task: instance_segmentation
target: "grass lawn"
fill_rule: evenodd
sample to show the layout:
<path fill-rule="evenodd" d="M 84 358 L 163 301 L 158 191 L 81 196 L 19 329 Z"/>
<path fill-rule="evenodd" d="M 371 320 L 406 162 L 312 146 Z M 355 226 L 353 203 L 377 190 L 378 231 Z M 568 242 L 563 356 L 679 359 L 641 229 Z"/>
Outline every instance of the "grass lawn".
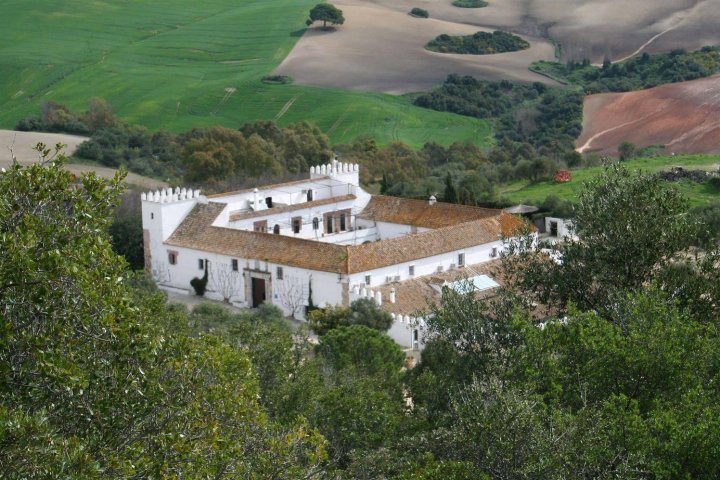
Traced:
<path fill-rule="evenodd" d="M 526 181 L 514 182 L 500 187 L 500 195 L 514 203 L 522 203 L 538 205 L 549 195 L 554 195 L 562 199 L 575 200 L 583 188 L 583 183 L 599 173 L 604 167 L 593 167 L 572 171 L 572 181 L 561 185 L 552 181 L 533 183 Z M 717 171 L 720 167 L 720 155 L 678 155 L 635 159 L 625 162 L 624 165 L 631 169 L 638 169 L 648 172 L 655 172 L 669 169 L 674 166 L 681 166 L 687 169 L 700 169 Z M 687 196 L 693 206 L 711 203 L 720 202 L 720 192 L 712 189 L 706 184 L 684 181 L 673 183 Z"/>
<path fill-rule="evenodd" d="M 243 122 L 261 119 L 276 120 L 280 125 L 302 120 L 314 121 L 336 143 L 349 141 L 361 135 L 374 135 L 381 144 L 398 139 L 417 147 L 430 140 L 445 144 L 465 139 L 484 145 L 491 141 L 491 128 L 486 121 L 414 107 L 407 98 L 380 94 L 321 89 L 291 85 L 265 85 L 259 80 L 282 62 L 304 31 L 308 10 L 319 0 L 211 0 L 204 2 L 185 0 L 124 1 L 40 0 L 33 2 L 7 0 L 0 3 L 0 17 L 10 19 L 15 27 L 3 29 L 0 35 L 0 127 L 11 128 L 21 118 L 38 114 L 40 104 L 50 99 L 67 105 L 75 111 L 84 111 L 91 96 L 106 98 L 126 123 L 144 125 L 153 130 L 166 129 L 178 131 L 215 124 L 238 128 Z"/>

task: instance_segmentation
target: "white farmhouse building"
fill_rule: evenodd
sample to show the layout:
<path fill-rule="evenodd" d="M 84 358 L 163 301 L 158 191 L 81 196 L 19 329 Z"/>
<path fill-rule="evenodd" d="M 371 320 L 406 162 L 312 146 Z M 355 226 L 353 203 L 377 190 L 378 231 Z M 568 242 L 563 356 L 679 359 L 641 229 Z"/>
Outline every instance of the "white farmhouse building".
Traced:
<path fill-rule="evenodd" d="M 421 292 L 441 288 L 433 282 L 447 285 L 460 276 L 472 277 L 487 288 L 495 285 L 489 277 L 481 275 L 503 247 L 502 238 L 518 226 L 521 220 L 503 211 L 435 202 L 372 195 L 360 188 L 358 166 L 335 161 L 331 164 L 311 168 L 309 179 L 204 197 L 198 190 L 170 189 L 142 194 L 142 214 L 146 267 L 161 288 L 192 293 L 191 280 L 208 272 L 207 297 L 228 301 L 239 306 L 255 307 L 264 302 L 275 304 L 288 315 L 302 319 L 310 298 L 315 306 L 346 305 L 359 297 L 371 297 L 393 314 L 395 321 L 389 333 L 401 346 L 417 348 L 423 343 L 412 315 L 424 306 Z"/>

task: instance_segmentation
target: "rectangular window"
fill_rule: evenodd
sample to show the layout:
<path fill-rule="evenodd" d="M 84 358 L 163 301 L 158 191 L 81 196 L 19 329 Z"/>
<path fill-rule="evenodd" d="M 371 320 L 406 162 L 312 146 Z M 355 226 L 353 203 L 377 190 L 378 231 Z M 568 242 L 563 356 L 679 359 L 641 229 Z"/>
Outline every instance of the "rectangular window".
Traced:
<path fill-rule="evenodd" d="M 365 278 L 365 282 L 366 286 L 370 286 L 371 284 L 371 275 L 366 275 Z"/>
<path fill-rule="evenodd" d="M 410 265 L 408 269 L 409 276 L 414 276 L 415 274 L 415 265 Z"/>
<path fill-rule="evenodd" d="M 302 218 L 300 217 L 295 217 L 292 219 L 292 223 L 293 233 L 297 234 L 301 232 Z"/>
<path fill-rule="evenodd" d="M 333 217 L 331 216 L 327 216 L 326 219 L 326 233 L 330 234 L 333 233 Z"/>
<path fill-rule="evenodd" d="M 465 255 L 464 253 L 460 253 L 459 255 L 458 253 L 458 266 L 464 266 L 465 264 Z"/>
<path fill-rule="evenodd" d="M 339 219 L 340 217 L 339 225 L 340 223 L 340 231 L 344 231 L 347 229 L 346 226 L 346 215 L 345 213 L 341 213 Z"/>
<path fill-rule="evenodd" d="M 169 252 L 168 255 L 168 261 L 170 265 L 176 265 L 177 261 L 177 253 L 175 252 Z"/>
<path fill-rule="evenodd" d="M 278 266 L 276 270 L 276 277 L 279 281 L 280 280 L 284 279 L 284 275 L 283 268 Z"/>
<path fill-rule="evenodd" d="M 204 260 L 203 259 L 199 259 L 198 262 L 198 268 L 201 270 L 203 270 L 205 266 Z"/>
<path fill-rule="evenodd" d="M 239 269 L 238 261 L 237 259 L 233 259 L 231 260 L 232 270 L 234 271 L 238 271 Z"/>

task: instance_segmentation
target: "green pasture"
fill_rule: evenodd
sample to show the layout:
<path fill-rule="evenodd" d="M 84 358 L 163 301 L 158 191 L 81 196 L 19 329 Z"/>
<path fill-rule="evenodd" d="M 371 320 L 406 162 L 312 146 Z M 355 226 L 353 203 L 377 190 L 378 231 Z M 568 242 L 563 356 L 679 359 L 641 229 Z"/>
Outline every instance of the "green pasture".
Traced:
<path fill-rule="evenodd" d="M 512 202 L 539 205 L 548 195 L 554 195 L 562 199 L 575 200 L 583 188 L 583 184 L 601 171 L 604 167 L 592 167 L 572 171 L 572 180 L 567 183 L 559 184 L 553 181 L 547 181 L 534 183 L 527 181 L 520 181 L 503 185 L 500 189 L 500 195 Z M 648 172 L 654 172 L 668 170 L 674 166 L 681 166 L 686 169 L 694 170 L 699 169 L 717 171 L 720 167 L 720 155 L 676 155 L 633 159 L 622 163 L 630 169 L 638 169 Z M 712 189 L 709 185 L 686 181 L 680 181 L 672 183 L 686 195 L 693 206 L 716 202 L 720 202 L 720 192 Z"/>
<path fill-rule="evenodd" d="M 67 105 L 76 112 L 86 109 L 88 99 L 95 96 L 107 99 L 124 122 L 144 125 L 153 130 L 166 129 L 178 131 L 217 124 L 232 127 L 258 119 L 276 120 L 280 125 L 307 119 L 326 131 L 334 142 L 346 142 L 365 134 L 374 136 L 382 143 L 397 139 L 417 147 L 428 140 L 446 144 L 456 140 L 470 140 L 484 145 L 491 141 L 491 128 L 485 121 L 417 108 L 406 97 L 285 85 L 264 85 L 260 80 L 284 60 L 304 31 L 308 11 L 319 0 L 212 0 L 204 2 L 185 0 L 124 1 L 52 0 L 25 1 L 8 0 L 0 3 L 0 15 L 12 23 L 0 32 L 0 127 L 12 128 L 19 119 L 37 114 L 42 101 L 53 100 Z"/>

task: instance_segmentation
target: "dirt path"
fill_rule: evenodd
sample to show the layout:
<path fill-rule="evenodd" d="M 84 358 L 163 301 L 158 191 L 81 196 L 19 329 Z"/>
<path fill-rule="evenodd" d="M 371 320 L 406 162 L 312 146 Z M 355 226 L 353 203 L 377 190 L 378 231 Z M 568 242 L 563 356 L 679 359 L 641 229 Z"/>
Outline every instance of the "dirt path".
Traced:
<path fill-rule="evenodd" d="M 39 153 L 32 148 L 38 143 L 43 143 L 49 148 L 53 149 L 58 142 L 66 145 L 64 151 L 66 155 L 71 156 L 80 144 L 88 138 L 72 135 L 35 132 L 19 132 L 8 130 L 0 130 L 0 167 L 6 167 L 12 163 L 13 154 L 19 163 L 25 165 L 34 163 L 39 160 Z M 83 172 L 93 171 L 103 178 L 112 178 L 117 170 L 111 168 L 99 166 L 76 164 L 65 164 L 68 170 L 78 175 Z M 126 183 L 137 187 L 155 189 L 167 185 L 163 182 L 128 172 Z"/>

